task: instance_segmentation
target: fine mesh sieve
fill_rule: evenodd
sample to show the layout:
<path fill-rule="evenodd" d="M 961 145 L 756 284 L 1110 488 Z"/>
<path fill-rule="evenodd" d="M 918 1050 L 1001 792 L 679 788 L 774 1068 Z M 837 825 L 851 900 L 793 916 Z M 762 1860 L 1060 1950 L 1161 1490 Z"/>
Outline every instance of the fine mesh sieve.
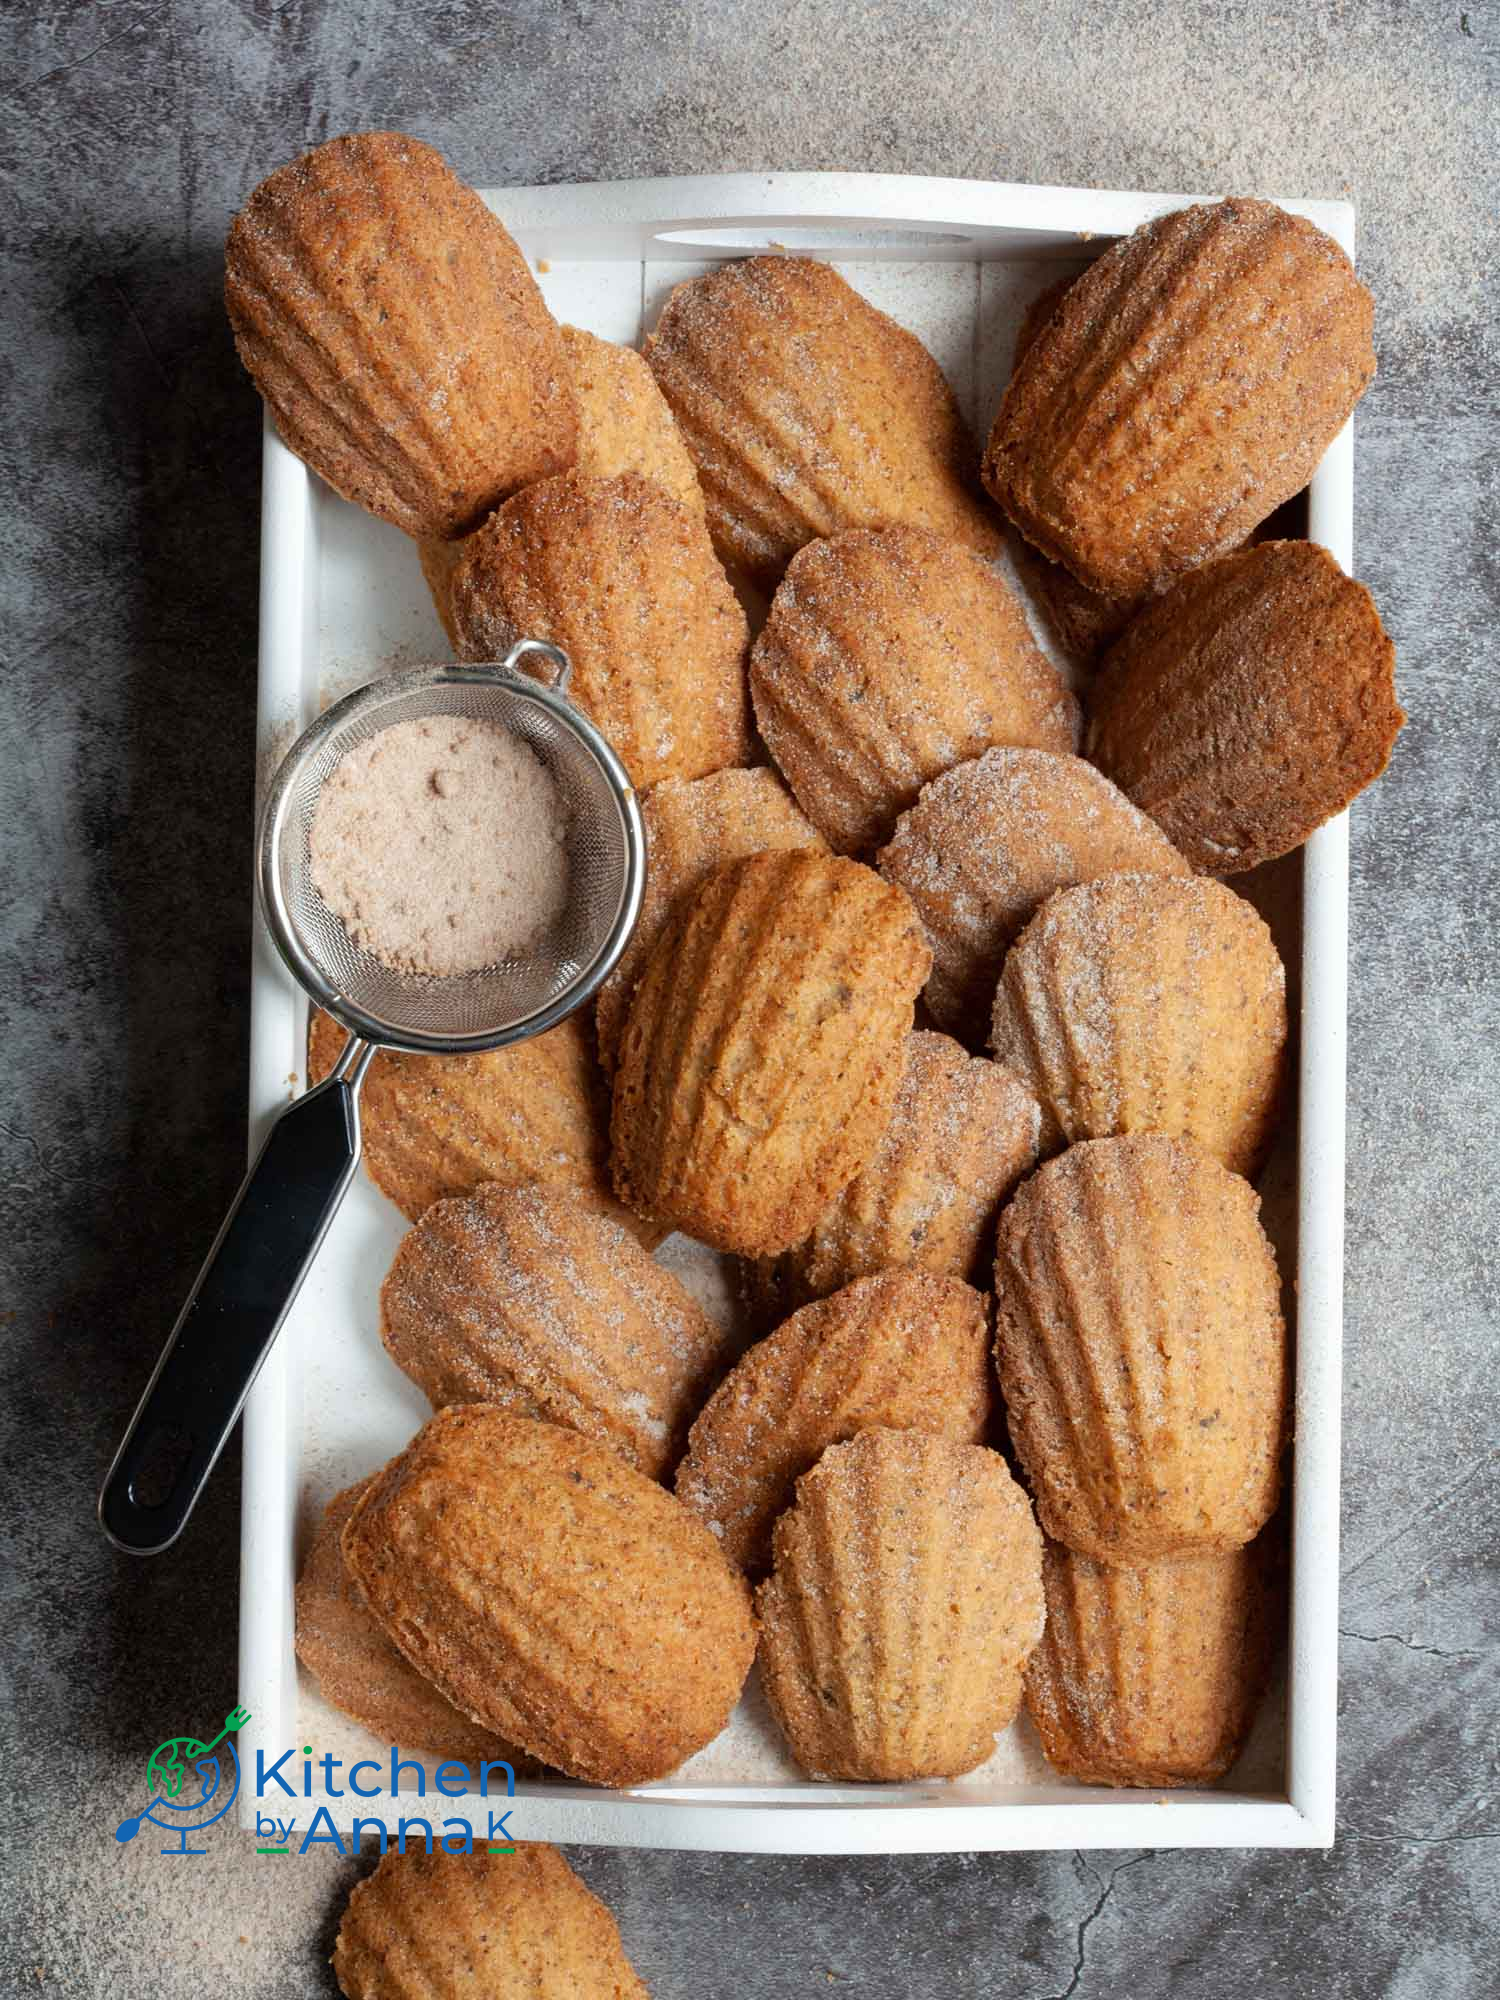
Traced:
<path fill-rule="evenodd" d="M 548 1028 L 591 996 L 616 962 L 638 913 L 644 870 L 640 819 L 628 776 L 602 736 L 560 696 L 567 679 L 566 655 L 539 641 L 522 641 L 499 666 L 441 666 L 395 673 L 356 691 L 328 710 L 299 740 L 278 771 L 262 815 L 258 857 L 261 904 L 271 935 L 293 974 L 319 1004 L 362 1040 L 419 1052 L 471 1052 L 500 1046 Z M 568 897 L 560 920 L 523 956 L 463 975 L 439 977 L 402 973 L 355 944 L 312 886 L 309 841 L 322 783 L 350 750 L 392 724 L 448 714 L 497 724 L 526 742 L 553 777 L 567 814 Z M 557 668 L 552 687 L 514 670 L 528 655 Z"/>
<path fill-rule="evenodd" d="M 391 674 L 335 703 L 294 745 L 273 781 L 260 821 L 258 883 L 262 912 L 278 950 L 309 996 L 347 1029 L 350 1039 L 330 1075 L 279 1115 L 237 1197 L 170 1338 L 102 1487 L 98 1514 L 107 1534 L 121 1549 L 146 1555 L 168 1547 L 184 1527 L 359 1162 L 359 1085 L 377 1045 L 429 1056 L 494 1050 L 549 1029 L 587 1000 L 618 962 L 639 913 L 645 865 L 643 828 L 629 776 L 605 740 L 563 697 L 569 663 L 558 647 L 524 639 L 497 665 L 430 666 Z M 527 743 L 553 777 L 565 810 L 569 879 L 564 913 L 525 954 L 470 973 L 445 976 L 403 974 L 356 945 L 311 884 L 310 834 L 322 784 L 348 752 L 388 726 L 438 714 L 495 722 Z M 519 669 L 525 659 L 553 668 L 550 686 Z"/>

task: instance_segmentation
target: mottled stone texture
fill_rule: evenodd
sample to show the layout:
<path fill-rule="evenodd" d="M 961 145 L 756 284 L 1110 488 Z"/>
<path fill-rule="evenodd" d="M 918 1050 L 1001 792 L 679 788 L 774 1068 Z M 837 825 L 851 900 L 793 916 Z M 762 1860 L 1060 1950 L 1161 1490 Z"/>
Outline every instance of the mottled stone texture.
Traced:
<path fill-rule="evenodd" d="M 1359 416 L 1357 557 L 1397 640 L 1411 723 L 1388 779 L 1355 813 L 1341 1827 L 1333 1854 L 1179 1854 L 826 1861 L 580 1853 L 655 1993 L 781 2000 L 810 1993 L 1197 1996 L 1321 1994 L 1474 2000 L 1495 1990 L 1497 1866 L 1497 1285 L 1493 1199 L 1500 1116 L 1496 670 L 1496 369 L 1484 312 L 1496 211 L 1494 6 L 1217 7 L 1120 0 L 1054 5 L 610 5 L 78 0 L 4 9 L 0 238 L 5 664 L 0 683 L 0 887 L 3 1449 L 12 1533 L 0 1585 L 6 1675 L 3 1991 L 232 2000 L 326 1994 L 338 1867 L 256 1858 L 227 1836 L 190 1873 L 113 1840 L 157 1735 L 220 1714 L 234 1687 L 237 1492 L 226 1467 L 179 1550 L 144 1566 L 114 1558 L 91 1519 L 99 1472 L 240 1171 L 244 1100 L 256 590 L 258 410 L 236 367 L 218 296 L 222 234 L 243 191 L 303 145 L 350 126 L 397 123 L 436 141 L 473 178 L 502 183 L 757 167 L 840 167 L 1355 198 L 1380 313 L 1381 378 Z"/>

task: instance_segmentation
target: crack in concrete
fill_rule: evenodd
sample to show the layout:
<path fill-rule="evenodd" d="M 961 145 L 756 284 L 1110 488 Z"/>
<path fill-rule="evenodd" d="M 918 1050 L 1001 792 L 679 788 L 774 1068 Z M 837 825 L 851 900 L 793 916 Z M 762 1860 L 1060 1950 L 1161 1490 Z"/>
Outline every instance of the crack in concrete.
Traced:
<path fill-rule="evenodd" d="M 1338 1627 L 1339 1636 L 1369 1644 L 1394 1643 L 1413 1653 L 1424 1654 L 1446 1660 L 1469 1660 L 1480 1656 L 1472 1650 L 1451 1651 L 1418 1642 L 1413 1639 L 1397 1633 L 1369 1634 L 1356 1631 L 1350 1628 Z"/>
<path fill-rule="evenodd" d="M 1078 1924 L 1075 1939 L 1075 1960 L 1071 1978 L 1062 1993 L 1048 1996 L 1048 2000 L 1071 2000 L 1078 1990 L 1084 1973 L 1086 1960 L 1086 1935 L 1112 1897 L 1117 1880 L 1121 1874 L 1150 1860 L 1153 1852 L 1147 1850 L 1116 1866 L 1103 1883 L 1098 1897 L 1092 1908 Z M 1074 1859 L 1080 1869 L 1086 1869 L 1097 1883 L 1100 1876 L 1083 1859 L 1081 1852 L 1075 1850 Z"/>
<path fill-rule="evenodd" d="M 1431 1515 L 1440 1511 L 1482 1473 L 1493 1466 L 1494 1454 L 1478 1461 L 1456 1481 L 1419 1509 L 1342 1573 L 1342 1580 L 1346 1583 L 1377 1558 L 1385 1553 Z"/>
<path fill-rule="evenodd" d="M 91 62 L 98 56 L 127 38 L 138 28 L 149 27 L 158 19 L 162 10 L 158 9 L 155 13 L 133 19 L 112 34 L 105 37 L 84 53 L 61 64 L 31 79 L 24 80 L 8 95 L 14 99 L 74 72 Z"/>

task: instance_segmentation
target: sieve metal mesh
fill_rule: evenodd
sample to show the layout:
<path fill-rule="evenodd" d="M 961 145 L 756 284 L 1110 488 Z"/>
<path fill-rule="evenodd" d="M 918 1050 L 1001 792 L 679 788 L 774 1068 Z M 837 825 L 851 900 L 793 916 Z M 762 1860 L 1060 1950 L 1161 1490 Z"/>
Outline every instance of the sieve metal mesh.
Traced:
<path fill-rule="evenodd" d="M 353 1032 L 381 1044 L 439 1052 L 494 1047 L 549 1027 L 596 989 L 618 958 L 638 911 L 645 862 L 639 815 L 626 772 L 597 731 L 553 690 L 506 665 L 421 668 L 389 675 L 339 702 L 304 734 L 280 768 L 265 807 L 260 846 L 260 885 L 264 914 L 282 956 L 316 1000 Z M 565 841 L 570 871 L 566 903 L 558 922 L 521 956 L 466 974 L 437 977 L 402 973 L 356 945 L 312 885 L 309 838 L 322 784 L 344 756 L 375 734 L 397 723 L 436 715 L 462 716 L 498 724 L 526 742 L 554 778 L 566 815 Z"/>

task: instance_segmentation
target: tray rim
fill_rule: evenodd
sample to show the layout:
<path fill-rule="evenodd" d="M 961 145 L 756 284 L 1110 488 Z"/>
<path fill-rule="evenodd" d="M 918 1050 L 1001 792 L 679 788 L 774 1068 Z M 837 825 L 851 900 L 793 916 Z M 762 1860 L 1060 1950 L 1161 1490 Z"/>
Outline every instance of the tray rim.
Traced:
<path fill-rule="evenodd" d="M 1030 1788 L 984 1801 L 930 1787 L 753 1786 L 613 1793 L 561 1784 L 518 1785 L 520 1837 L 598 1844 L 741 1852 L 912 1853 L 1115 1847 L 1327 1847 L 1333 1842 L 1336 1780 L 1337 1650 L 1349 831 L 1344 814 L 1317 832 L 1303 852 L 1301 1025 L 1297 1149 L 1297 1310 L 1291 1512 L 1293 1550 L 1286 1706 L 1287 1797 Z M 996 244 L 1023 244 L 1026 256 L 1075 254 L 1079 241 L 1121 235 L 1159 212 L 1211 197 L 890 175 L 768 172 L 481 190 L 532 258 L 702 260 L 775 244 L 778 225 L 825 234 L 808 251 L 847 258 L 975 261 Z M 297 1685 L 290 1630 L 296 1506 L 295 1389 L 285 1347 L 275 1349 L 251 1392 L 244 1416 L 240 1582 L 240 1695 L 256 1717 L 244 1732 L 244 1749 L 292 1741 L 283 1727 Z M 317 540 L 312 477 L 264 420 L 257 749 L 263 757 L 283 719 L 287 663 L 300 660 L 317 624 Z M 283 1054 L 302 1000 L 254 919 L 250 1072 L 250 1149 L 286 1098 Z M 1308 536 L 1352 568 L 1353 472 L 1352 419 L 1327 451 L 1309 486 Z M 1282 205 L 1318 223 L 1354 255 L 1355 213 L 1349 202 L 1286 200 Z M 367 1806 L 392 1818 L 413 1801 L 381 1792 Z M 242 1798 L 239 1824 L 254 1827 L 257 1800 Z M 867 239 L 884 226 L 905 233 L 884 247 Z M 939 230 L 936 240 L 912 243 L 910 229 Z"/>

